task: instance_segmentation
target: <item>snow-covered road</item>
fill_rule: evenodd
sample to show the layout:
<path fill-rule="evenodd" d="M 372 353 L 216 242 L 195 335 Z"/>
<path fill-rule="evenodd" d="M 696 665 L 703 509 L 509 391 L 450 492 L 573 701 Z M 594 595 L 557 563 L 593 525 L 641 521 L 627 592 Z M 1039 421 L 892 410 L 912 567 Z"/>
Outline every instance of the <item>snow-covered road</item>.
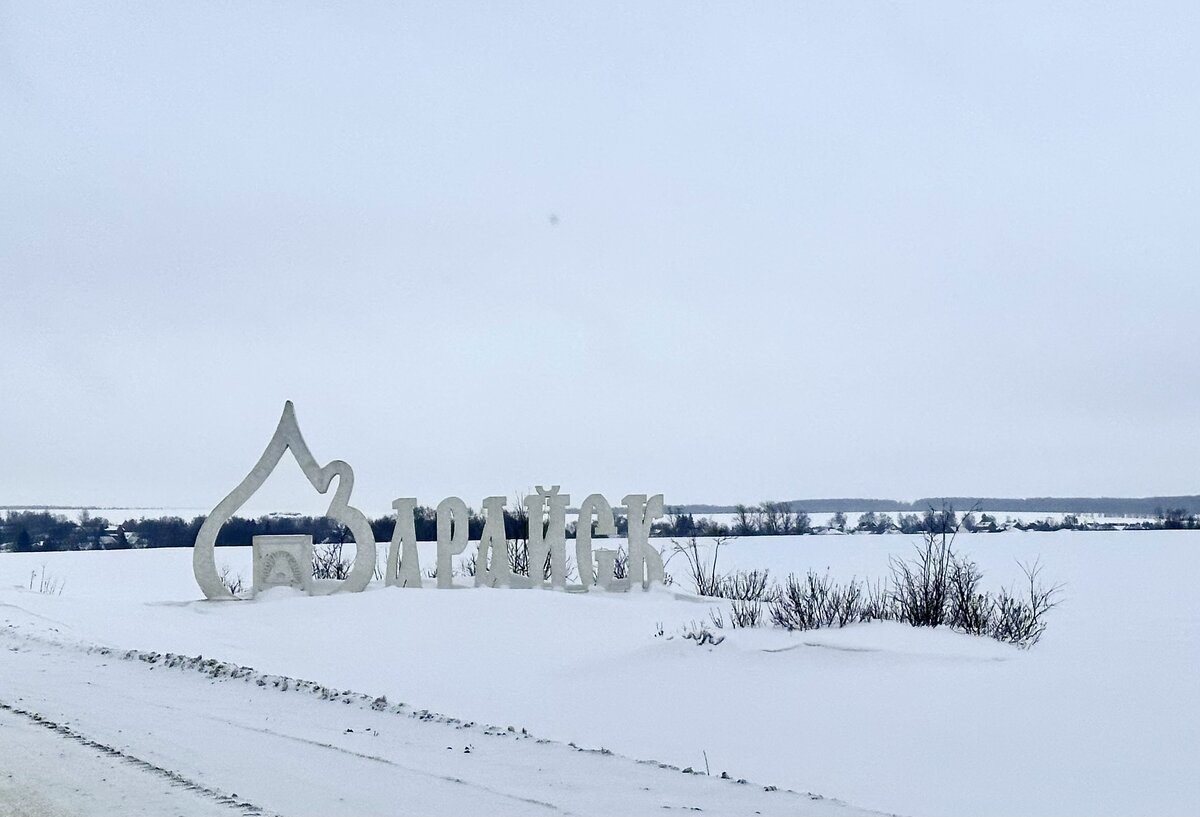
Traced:
<path fill-rule="evenodd" d="M 136 817 L 177 813 L 195 815 L 257 814 L 258 810 L 238 808 L 225 799 L 136 759 L 88 742 L 65 727 L 40 719 L 29 712 L 0 705 L 0 769 L 0 814 L 4 817 L 54 817 L 83 814 L 120 814 Z"/>
<path fill-rule="evenodd" d="M 475 724 L 308 682 L 258 674 L 232 664 L 65 644 L 0 630 L 0 815 L 15 814 L 453 814 L 602 814 L 710 812 L 725 814 L 863 814 L 839 803 L 748 783 L 682 772 L 672 767 L 538 739 L 515 727 Z"/>

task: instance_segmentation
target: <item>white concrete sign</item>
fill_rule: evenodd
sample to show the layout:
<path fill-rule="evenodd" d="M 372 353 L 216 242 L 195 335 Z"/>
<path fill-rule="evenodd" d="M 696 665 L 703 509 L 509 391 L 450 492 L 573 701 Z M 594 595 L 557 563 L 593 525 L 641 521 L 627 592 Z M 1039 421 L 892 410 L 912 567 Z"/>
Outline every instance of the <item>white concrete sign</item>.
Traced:
<path fill-rule="evenodd" d="M 579 506 L 574 556 L 580 583 L 569 585 L 566 543 L 566 525 L 570 496 L 555 485 L 524 498 L 523 504 L 529 521 L 527 543 L 528 575 L 512 571 L 504 522 L 505 497 L 493 496 L 483 499 L 484 526 L 476 551 L 475 586 L 522 588 L 547 588 L 587 592 L 595 586 L 608 591 L 625 591 L 640 585 L 644 590 L 664 578 L 662 557 L 648 542 L 651 525 L 664 512 L 663 495 L 629 494 L 622 500 L 628 520 L 627 577 L 616 578 L 617 549 L 592 549 L 593 523 L 597 535 L 616 534 L 615 511 L 601 494 L 588 495 Z M 340 459 L 320 467 L 302 438 L 290 400 L 267 448 L 247 477 L 217 505 L 200 528 L 194 545 L 193 566 L 198 585 L 208 599 L 235 599 L 217 572 L 214 549 L 219 531 L 266 481 L 286 451 L 291 451 L 305 476 L 320 494 L 327 493 L 335 476 L 338 482 L 326 516 L 346 526 L 356 546 L 347 578 L 331 588 L 319 587 L 312 579 L 313 542 L 311 536 L 253 536 L 253 592 L 286 585 L 308 593 L 360 591 L 367 587 L 375 570 L 377 547 L 367 516 L 348 504 L 353 487 L 353 470 Z M 414 520 L 417 499 L 405 496 L 392 502 L 397 518 L 384 569 L 385 585 L 414 589 L 423 587 Z M 462 498 L 448 497 L 436 506 L 436 587 L 453 588 L 453 558 L 469 549 L 469 510 Z"/>
<path fill-rule="evenodd" d="M 254 571 L 253 590 L 257 593 L 270 587 L 287 586 L 307 591 L 311 591 L 313 547 L 312 537 L 308 535 L 259 535 L 252 538 L 252 551 Z"/>

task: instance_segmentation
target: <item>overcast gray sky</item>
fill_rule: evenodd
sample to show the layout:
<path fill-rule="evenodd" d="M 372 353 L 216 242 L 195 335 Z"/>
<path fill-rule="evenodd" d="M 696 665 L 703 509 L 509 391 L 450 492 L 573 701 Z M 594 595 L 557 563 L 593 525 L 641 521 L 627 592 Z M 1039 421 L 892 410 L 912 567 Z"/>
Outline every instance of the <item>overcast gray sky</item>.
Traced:
<path fill-rule="evenodd" d="M 836 496 L 1167 494 L 1200 492 L 1200 154 L 1200 7 L 1195 3 L 789 3 L 229 4 L 0 4 L 0 503 L 213 505 L 253 466 L 289 398 L 315 457 L 354 465 L 357 505 L 382 514 L 395 496 L 480 498 L 553 482 L 575 495 L 664 492 L 669 502 Z"/>

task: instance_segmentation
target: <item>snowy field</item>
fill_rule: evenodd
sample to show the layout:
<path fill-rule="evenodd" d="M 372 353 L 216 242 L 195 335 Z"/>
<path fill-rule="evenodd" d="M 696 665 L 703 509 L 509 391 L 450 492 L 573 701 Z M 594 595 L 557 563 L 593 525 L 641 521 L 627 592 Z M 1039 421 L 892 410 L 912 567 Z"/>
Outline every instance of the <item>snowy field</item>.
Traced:
<path fill-rule="evenodd" d="M 154 812 L 275 813 L 677 813 L 693 807 L 719 813 L 1076 814 L 1200 813 L 1200 725 L 1196 673 L 1200 665 L 1200 531 L 1023 533 L 960 537 L 957 544 L 983 567 L 987 587 L 1017 582 L 1017 560 L 1041 559 L 1047 580 L 1067 583 L 1042 642 L 1028 652 L 977 637 L 883 623 L 799 634 L 770 629 L 729 632 L 719 646 L 698 647 L 678 635 L 683 625 L 704 619 L 714 603 L 691 596 L 679 559 L 668 564 L 677 586 L 621 595 L 480 589 L 404 590 L 372 586 L 366 593 L 309 599 L 276 590 L 252 602 L 202 603 L 191 574 L 191 550 L 0 554 L 0 813 Z M 914 539 L 898 536 L 752 538 L 732 541 L 721 551 L 721 569 L 769 567 L 775 576 L 814 569 L 840 578 L 885 576 L 890 555 L 907 555 Z M 205 657 L 289 679 L 287 692 L 248 670 L 171 667 L 148 651 Z M 80 755 L 69 788 L 35 758 Z M 249 577 L 249 548 L 221 548 L 216 559 Z M 133 802 L 100 802 L 97 787 L 138 794 Z M 338 693 L 338 703 L 307 687 L 296 690 L 295 678 Z M 60 583 L 61 593 L 36 592 L 43 577 Z M 129 658 L 100 648 L 143 651 Z"/>

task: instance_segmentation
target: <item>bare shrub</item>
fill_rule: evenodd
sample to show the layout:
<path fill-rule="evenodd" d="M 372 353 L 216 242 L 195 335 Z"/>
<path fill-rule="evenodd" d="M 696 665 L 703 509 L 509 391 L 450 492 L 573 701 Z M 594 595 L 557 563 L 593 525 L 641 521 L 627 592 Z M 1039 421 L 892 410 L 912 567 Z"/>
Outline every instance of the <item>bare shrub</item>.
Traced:
<path fill-rule="evenodd" d="M 45 564 L 41 568 L 40 577 L 37 571 L 31 571 L 30 589 L 46 595 L 61 595 L 66 583 L 53 575 L 47 576 L 45 570 Z"/>
<path fill-rule="evenodd" d="M 720 578 L 717 583 L 717 595 L 723 598 L 746 601 L 767 601 L 777 596 L 779 591 L 777 586 L 772 586 L 769 581 L 769 570 L 762 570 L 740 571 L 731 575 Z"/>
<path fill-rule="evenodd" d="M 830 605 L 832 609 L 834 623 L 839 627 L 844 627 L 850 623 L 856 623 L 868 620 L 864 617 L 863 602 L 863 584 L 853 577 L 845 587 L 834 584 L 830 594 Z"/>
<path fill-rule="evenodd" d="M 513 539 L 507 541 L 507 549 L 510 569 L 513 574 L 529 576 L 529 558 L 527 541 Z"/>
<path fill-rule="evenodd" d="M 628 552 L 622 547 L 618 547 L 617 551 L 614 557 L 613 570 L 614 579 L 624 579 L 629 577 L 629 573 Z M 598 576 L 600 572 L 597 570 L 593 573 Z"/>
<path fill-rule="evenodd" d="M 976 564 L 970 560 L 952 555 L 949 573 L 949 591 L 948 626 L 976 635 L 987 634 L 993 625 L 993 599 L 986 593 L 978 590 L 982 575 Z"/>
<path fill-rule="evenodd" d="M 731 623 L 733 628 L 751 628 L 761 626 L 764 619 L 762 601 L 750 599 L 735 599 L 731 601 L 730 616 Z"/>
<path fill-rule="evenodd" d="M 564 561 L 564 580 L 568 582 L 574 581 L 578 576 L 574 558 L 567 554 Z M 627 556 L 619 549 L 618 558 L 620 565 L 614 563 L 614 574 L 616 578 L 624 578 L 627 574 Z M 548 550 L 543 566 L 543 580 L 552 581 L 553 568 L 552 553 Z M 593 570 L 593 576 L 598 575 L 598 571 Z"/>
<path fill-rule="evenodd" d="M 222 565 L 219 574 L 219 578 L 222 584 L 232 595 L 237 596 L 243 592 L 244 588 L 244 580 L 240 573 L 233 573 L 231 569 L 228 565 Z"/>
<path fill-rule="evenodd" d="M 731 537 L 715 537 L 711 562 L 710 565 L 699 552 L 697 539 L 694 535 L 682 542 L 672 539 L 672 552 L 666 561 L 668 562 L 681 554 L 686 562 L 688 572 L 698 595 L 703 596 L 719 596 L 722 577 L 717 574 L 717 563 L 720 549 Z"/>
<path fill-rule="evenodd" d="M 1031 568 L 1019 563 L 1029 585 L 1023 594 L 1004 588 L 994 595 L 979 589 L 983 575 L 974 561 L 953 552 L 953 542 L 959 527 L 944 523 L 939 528 L 924 531 L 924 539 L 912 561 L 893 559 L 891 564 L 894 587 L 891 592 L 891 606 L 898 619 L 913 625 L 934 627 L 944 625 L 961 632 L 986 636 L 1027 649 L 1037 643 L 1047 626 L 1046 616 L 1059 602 L 1062 585 L 1044 586 L 1039 579 L 1041 567 L 1036 561 Z"/>
<path fill-rule="evenodd" d="M 949 536 L 944 532 L 936 533 L 925 531 L 923 544 L 916 547 L 916 556 L 910 561 L 894 558 L 890 559 L 895 598 L 902 620 L 916 626 L 937 627 L 944 622 L 950 594 L 951 557 L 953 536 Z"/>
<path fill-rule="evenodd" d="M 873 582 L 864 582 L 865 595 L 862 601 L 861 618 L 863 622 L 878 620 L 898 621 L 900 616 L 895 597 L 885 579 Z"/>
<path fill-rule="evenodd" d="M 629 578 L 629 563 L 628 554 L 623 547 L 618 547 L 613 556 L 612 569 L 612 577 L 617 580 Z M 599 584 L 602 571 L 599 560 L 593 558 L 592 565 L 592 584 Z M 574 560 L 568 555 L 567 560 L 567 573 L 569 581 L 572 576 L 577 576 Z M 664 584 L 670 583 L 664 579 Z"/>
<path fill-rule="evenodd" d="M 727 576 L 718 573 L 719 550 L 731 537 L 718 537 L 714 539 L 711 562 L 700 553 L 696 536 L 691 536 L 685 541 L 672 540 L 672 553 L 664 561 L 664 566 L 677 556 L 682 556 L 697 594 L 701 596 L 726 598 L 731 600 L 731 623 L 734 628 L 753 627 L 760 626 L 764 619 L 762 604 L 778 597 L 779 587 L 771 585 L 768 570 L 741 571 Z"/>
<path fill-rule="evenodd" d="M 1037 643 L 1047 627 L 1046 615 L 1060 603 L 1062 584 L 1046 585 L 1040 581 L 1041 567 L 1037 561 L 1031 567 L 1018 563 L 1025 575 L 1026 585 L 1021 592 L 1005 588 L 994 594 L 981 590 L 982 572 L 974 561 L 953 552 L 953 541 L 958 528 L 951 510 L 928 514 L 922 542 L 911 559 L 891 558 L 891 581 L 861 582 L 855 578 L 844 586 L 811 571 L 802 580 L 791 574 L 782 589 L 768 587 L 766 571 L 737 574 L 718 581 L 718 594 L 735 599 L 731 617 L 735 627 L 756 626 L 756 606 L 766 600 L 772 623 L 790 630 L 805 630 L 878 620 L 903 621 L 913 626 L 946 627 L 973 635 L 982 635 L 1026 649 Z M 694 548 L 679 549 L 694 554 Z M 716 576 L 714 570 L 703 575 Z"/>
<path fill-rule="evenodd" d="M 351 567 L 351 561 L 342 557 L 342 545 L 339 541 L 327 544 L 314 548 L 313 567 L 313 578 L 322 579 L 345 580 L 349 574 Z"/>
<path fill-rule="evenodd" d="M 1041 566 L 1036 561 L 1030 568 L 1019 563 L 1028 584 L 1021 592 L 1005 588 L 994 594 L 981 590 L 982 572 L 975 562 L 954 552 L 953 543 L 960 526 L 952 509 L 945 508 L 939 513 L 930 509 L 921 523 L 923 539 L 910 559 L 890 559 L 891 578 L 869 582 L 853 578 L 843 585 L 810 570 L 802 580 L 791 574 L 782 588 L 771 583 L 766 569 L 720 575 L 717 567 L 720 548 L 729 537 L 716 538 L 710 560 L 701 555 L 696 537 L 672 542 L 671 558 L 682 556 L 698 595 L 730 599 L 730 624 L 732 628 L 757 627 L 763 622 L 765 604 L 772 623 L 790 630 L 806 630 L 880 620 L 905 622 L 913 626 L 946 627 L 965 633 L 985 636 L 1026 649 L 1037 643 L 1045 631 L 1047 614 L 1060 603 L 1062 584 L 1047 586 L 1040 581 Z M 711 632 L 694 624 L 686 637 L 708 644 Z M 719 609 L 709 612 L 713 628 L 724 629 L 725 621 Z"/>
<path fill-rule="evenodd" d="M 810 571 L 804 581 L 798 581 L 794 575 L 789 575 L 781 596 L 771 607 L 772 622 L 789 630 L 807 630 L 827 626 L 831 620 L 828 614 L 828 601 L 830 580 L 828 576 L 820 577 Z"/>
<path fill-rule="evenodd" d="M 1025 649 L 1034 645 L 1039 641 L 1047 626 L 1046 614 L 1060 603 L 1062 584 L 1057 584 L 1047 587 L 1040 582 L 1041 565 L 1035 561 L 1032 566 L 1019 564 L 1027 579 L 1027 596 L 1017 595 L 1014 591 L 1003 589 L 995 596 L 992 619 L 987 635 Z"/>
<path fill-rule="evenodd" d="M 833 626 L 844 627 L 848 624 L 868 621 L 878 617 L 881 610 L 887 608 L 873 608 L 868 605 L 868 597 L 864 595 L 864 584 L 854 577 L 845 587 L 833 581 L 828 575 L 820 576 L 810 570 L 803 580 L 798 580 L 794 575 L 790 575 L 780 595 L 769 604 L 772 622 L 789 630 L 807 630 Z"/>
<path fill-rule="evenodd" d="M 694 621 L 683 628 L 682 637 L 689 640 L 694 640 L 698 646 L 704 646 L 705 644 L 718 645 L 723 642 L 725 636 L 715 634 L 705 625 Z"/>
<path fill-rule="evenodd" d="M 517 575 L 529 576 L 529 556 L 527 540 L 507 540 L 507 549 L 510 571 Z M 578 577 L 577 571 L 574 559 L 569 554 L 565 560 L 565 581 L 572 581 Z M 552 579 L 552 554 L 548 549 L 542 568 L 542 579 L 548 581 Z M 622 555 L 618 557 L 622 560 L 618 568 L 618 578 L 624 577 L 627 566 L 627 559 Z M 598 575 L 598 571 L 594 569 L 593 575 Z M 475 575 L 473 570 L 469 575 Z"/>
<path fill-rule="evenodd" d="M 780 592 L 778 587 L 770 583 L 768 570 L 739 571 L 718 580 L 717 595 L 731 600 L 730 613 L 731 624 L 735 628 L 748 628 L 760 626 L 764 622 L 763 603 L 776 599 Z"/>
<path fill-rule="evenodd" d="M 478 569 L 478 553 L 476 552 L 467 557 L 452 560 L 451 571 L 451 576 L 468 577 L 474 577 Z M 423 576 L 430 579 L 436 579 L 438 576 L 438 568 L 434 566 L 423 571 Z"/>

